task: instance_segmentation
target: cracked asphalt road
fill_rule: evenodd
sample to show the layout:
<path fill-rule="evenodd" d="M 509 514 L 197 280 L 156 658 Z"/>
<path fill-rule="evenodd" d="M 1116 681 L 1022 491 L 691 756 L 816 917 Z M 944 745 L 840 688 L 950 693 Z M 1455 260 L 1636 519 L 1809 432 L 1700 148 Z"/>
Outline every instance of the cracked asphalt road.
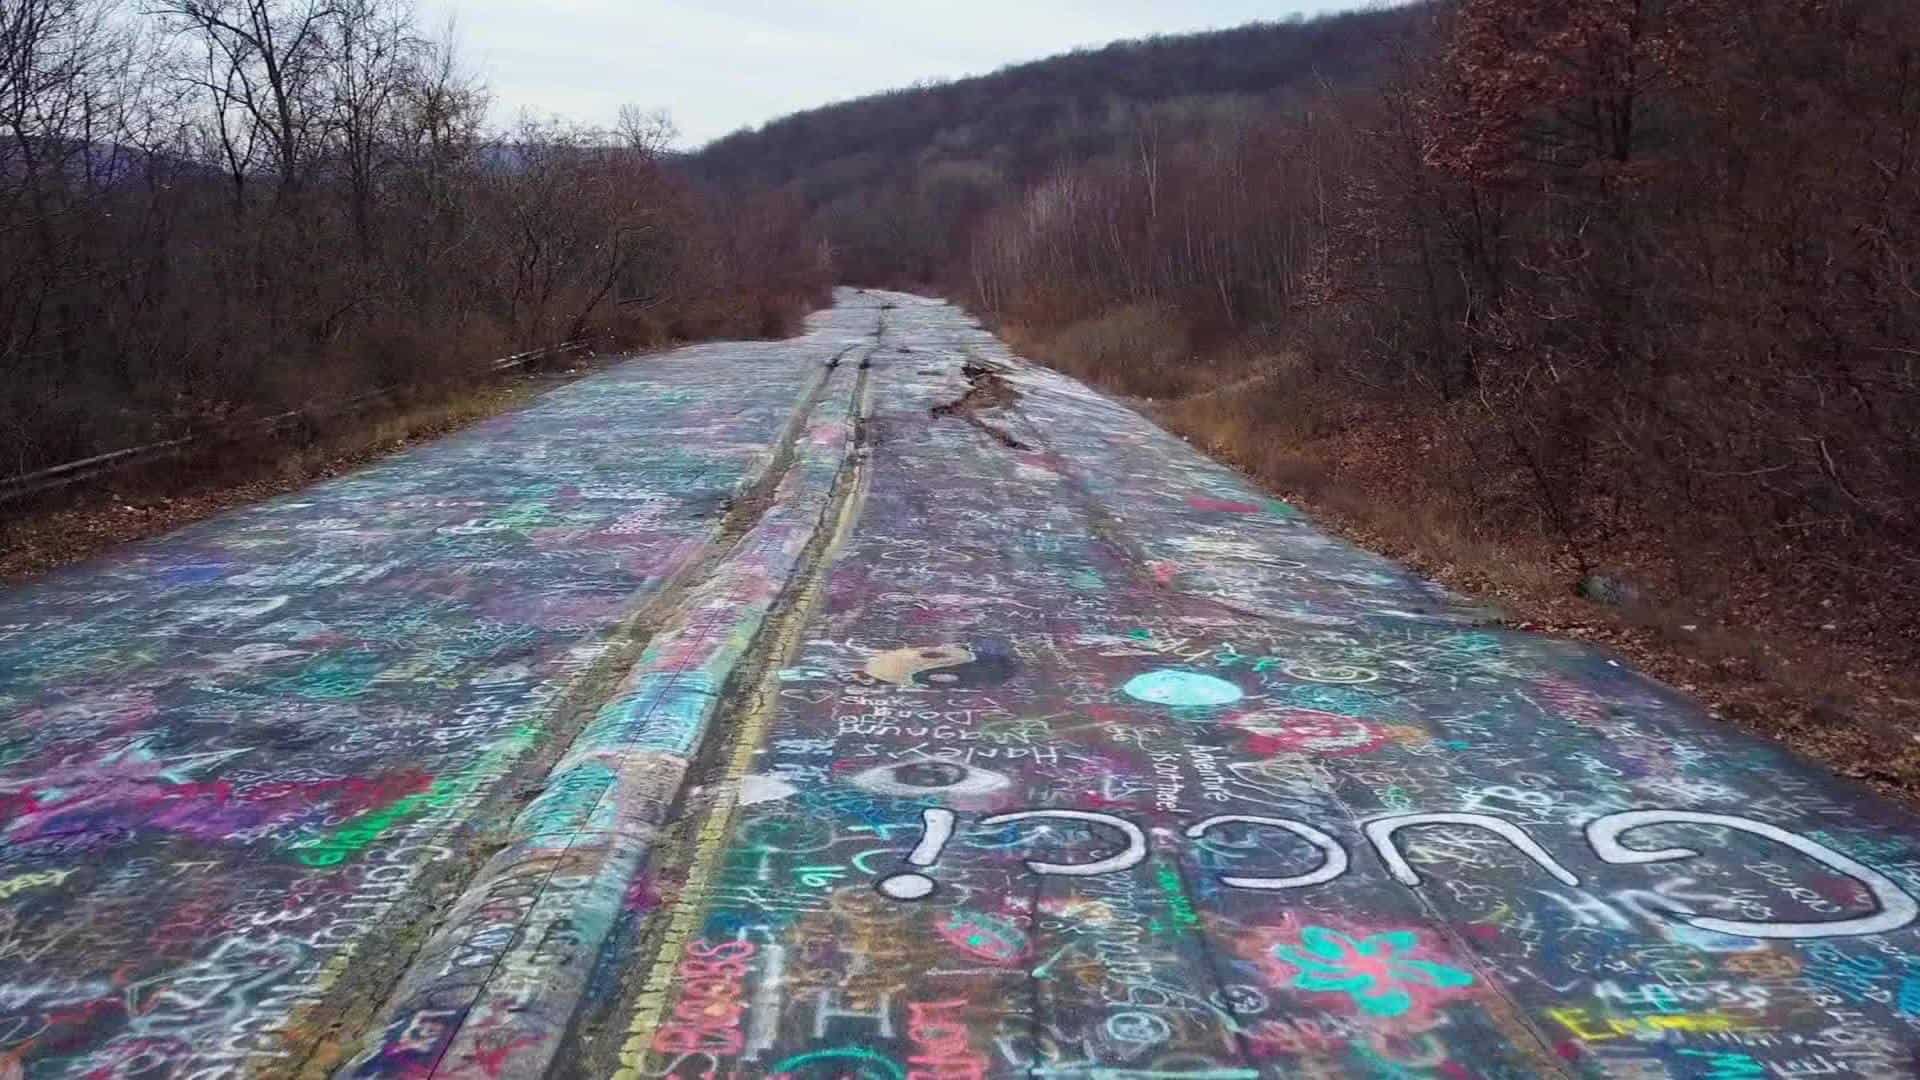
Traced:
<path fill-rule="evenodd" d="M 1713 721 L 1603 651 L 1515 632 L 1392 563 L 1346 546 L 1118 403 L 1016 357 L 953 308 L 909 296 L 845 292 L 800 340 L 684 349 L 560 389 L 525 410 L 307 492 L 206 523 L 0 597 L 0 1067 L 29 1076 L 351 1075 L 837 1077 L 1620 1077 L 1913 1076 L 1920 1039 L 1920 830 L 1913 816 Z M 522 905 L 480 866 L 577 779 L 588 750 L 607 774 L 568 837 L 598 829 L 631 841 L 590 880 L 548 866 Z M 666 658 L 708 680 L 685 710 L 633 691 Z M 621 778 L 692 777 L 686 791 L 645 790 L 646 815 L 622 816 Z M 739 649 L 693 649 L 681 626 L 733 628 Z M 721 527 L 748 489 L 768 494 L 771 509 Z"/>
<path fill-rule="evenodd" d="M 564 743 L 571 697 L 588 695 L 619 655 L 622 625 L 705 551 L 734 498 L 770 463 L 783 430 L 829 359 L 872 333 L 872 312 L 844 310 L 814 321 L 812 333 L 791 343 L 699 346 L 597 375 L 546 394 L 536 404 L 342 478 L 125 549 L 0 596 L 0 1059 L 19 1063 L 31 1075 L 221 1075 L 302 1067 L 370 1013 L 416 938 L 514 804 L 543 784 L 543 760 Z"/>

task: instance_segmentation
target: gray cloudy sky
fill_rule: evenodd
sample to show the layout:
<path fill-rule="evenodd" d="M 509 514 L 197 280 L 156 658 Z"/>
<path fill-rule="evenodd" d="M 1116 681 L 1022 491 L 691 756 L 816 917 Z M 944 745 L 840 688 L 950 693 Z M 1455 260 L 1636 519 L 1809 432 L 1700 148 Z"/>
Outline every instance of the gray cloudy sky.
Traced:
<path fill-rule="evenodd" d="M 687 147 L 795 110 L 922 80 L 982 73 L 1008 63 L 1122 38 L 1238 25 L 1245 22 L 1363 6 L 1361 0 L 974 0 L 956 4 L 917 0 L 847 0 L 831 3 L 704 0 L 422 0 L 421 13 L 436 22 L 452 13 L 466 60 L 486 77 L 496 97 L 495 118 L 506 122 L 524 108 L 595 124 L 610 125 L 622 103 L 670 110 Z"/>

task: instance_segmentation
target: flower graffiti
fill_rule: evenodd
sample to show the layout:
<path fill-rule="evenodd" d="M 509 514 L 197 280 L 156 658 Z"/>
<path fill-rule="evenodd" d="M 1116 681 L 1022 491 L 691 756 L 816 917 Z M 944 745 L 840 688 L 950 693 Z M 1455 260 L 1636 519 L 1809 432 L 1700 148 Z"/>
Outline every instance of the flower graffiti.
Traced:
<path fill-rule="evenodd" d="M 1412 1012 L 1426 992 L 1464 989 L 1476 982 L 1472 973 L 1417 956 L 1421 944 L 1416 932 L 1403 930 L 1390 931 L 1359 938 L 1326 927 L 1312 926 L 1303 929 L 1299 945 L 1275 945 L 1272 956 L 1293 968 L 1291 987 L 1312 993 L 1346 993 L 1364 1013 L 1389 1019 Z"/>

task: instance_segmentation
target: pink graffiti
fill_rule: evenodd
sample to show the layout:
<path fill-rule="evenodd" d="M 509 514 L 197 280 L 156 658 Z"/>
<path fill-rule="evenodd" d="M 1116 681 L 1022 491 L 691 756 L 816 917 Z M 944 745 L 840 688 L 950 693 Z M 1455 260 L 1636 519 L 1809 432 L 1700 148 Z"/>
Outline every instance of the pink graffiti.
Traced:
<path fill-rule="evenodd" d="M 99 833 L 125 836 L 138 829 L 156 829 L 205 841 L 217 841 L 266 827 L 289 828 L 309 820 L 316 823 L 330 816 L 353 816 L 428 789 L 433 777 L 414 768 L 373 777 L 258 784 L 241 790 L 228 780 L 195 778 L 230 757 L 231 753 L 193 754 L 165 759 L 138 745 L 86 761 L 75 755 L 43 765 L 16 779 L 0 779 L 0 833 L 9 843 Z"/>
<path fill-rule="evenodd" d="M 1241 501 L 1225 500 L 1204 496 L 1188 496 L 1187 503 L 1192 509 L 1203 511 L 1237 513 L 1254 513 L 1260 510 L 1259 506 Z"/>
<path fill-rule="evenodd" d="M 1386 743 L 1390 736 L 1386 731 L 1362 719 L 1309 709 L 1287 709 L 1256 713 L 1232 719 L 1228 722 L 1250 733 L 1246 748 L 1257 753 L 1305 753 L 1334 756 L 1368 752 Z"/>
<path fill-rule="evenodd" d="M 990 1061 L 969 1046 L 969 1030 L 963 1018 L 968 1003 L 963 999 L 926 1003 L 909 1003 L 909 1035 L 914 1044 L 914 1053 L 909 1059 L 908 1080 L 985 1080 Z"/>

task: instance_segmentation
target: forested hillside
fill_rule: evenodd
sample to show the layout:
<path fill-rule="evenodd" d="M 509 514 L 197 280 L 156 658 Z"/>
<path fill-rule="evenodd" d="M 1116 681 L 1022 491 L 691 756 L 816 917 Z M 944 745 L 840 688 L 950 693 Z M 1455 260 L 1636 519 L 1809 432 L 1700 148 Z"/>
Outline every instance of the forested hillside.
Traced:
<path fill-rule="evenodd" d="M 802 114 L 716 143 L 695 162 L 702 175 L 779 185 L 811 205 L 849 280 L 931 287 L 969 304 L 1038 358 L 1145 400 L 1173 427 L 1399 551 L 1495 580 L 1538 579 L 1676 612 L 1684 631 L 1765 623 L 1797 641 L 1862 649 L 1835 663 L 1884 706 L 1891 698 L 1863 654 L 1895 673 L 1920 652 L 1920 88 L 1920 24 L 1906 0 L 1452 0 L 1389 11 L 1109 47 L 944 86 L 912 89 Z M 1753 670 L 1759 652 L 1738 650 L 1687 679 Z M 1818 739 L 1832 719 L 1815 708 L 1783 722 Z"/>
<path fill-rule="evenodd" d="M 690 163 L 696 174 L 729 190 L 787 187 L 808 200 L 834 241 L 838 268 L 846 281 L 905 283 L 931 281 L 954 260 L 978 214 L 1012 198 L 1055 168 L 1130 151 L 1149 112 L 1170 129 L 1239 124 L 1271 111 L 1297 109 L 1332 87 L 1374 82 L 1393 42 L 1415 24 L 1415 16 L 1405 9 L 1349 14 L 1315 20 L 1255 24 L 1219 32 L 1128 41 L 1007 68 L 990 75 L 891 92 L 788 116 L 716 141 L 701 150 Z"/>

